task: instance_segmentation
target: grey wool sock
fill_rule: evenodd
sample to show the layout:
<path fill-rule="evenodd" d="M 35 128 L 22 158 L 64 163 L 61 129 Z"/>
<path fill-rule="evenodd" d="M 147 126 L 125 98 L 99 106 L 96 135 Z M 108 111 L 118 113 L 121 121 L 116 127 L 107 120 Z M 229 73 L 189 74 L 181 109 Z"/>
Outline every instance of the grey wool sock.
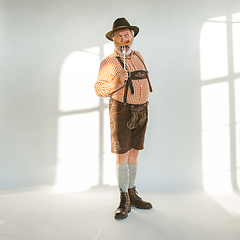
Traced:
<path fill-rule="evenodd" d="M 122 191 L 127 192 L 128 192 L 129 178 L 129 171 L 128 164 L 117 164 L 116 167 L 116 173 L 119 187 Z"/>
<path fill-rule="evenodd" d="M 128 165 L 129 167 L 129 188 L 133 188 L 134 186 L 135 181 L 137 172 L 137 165 L 128 164 L 130 165 Z"/>

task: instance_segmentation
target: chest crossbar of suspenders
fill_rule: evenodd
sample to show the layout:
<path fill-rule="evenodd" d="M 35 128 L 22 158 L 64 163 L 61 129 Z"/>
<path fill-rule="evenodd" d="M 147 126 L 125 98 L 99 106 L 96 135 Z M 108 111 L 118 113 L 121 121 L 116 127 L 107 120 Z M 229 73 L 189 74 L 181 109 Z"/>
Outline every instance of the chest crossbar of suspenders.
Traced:
<path fill-rule="evenodd" d="M 144 79 L 147 78 L 149 86 L 150 92 L 154 91 L 152 89 L 152 88 L 148 75 L 148 71 L 147 71 L 145 63 L 142 60 L 134 51 L 134 54 L 140 59 L 144 66 L 145 70 L 139 70 L 131 72 L 130 73 L 126 66 L 125 67 L 128 73 L 128 78 L 127 82 L 125 86 L 124 101 L 125 104 L 127 101 L 128 88 L 130 87 L 131 94 L 134 94 L 134 90 L 132 82 L 132 80 Z M 118 56 L 116 56 L 116 57 L 123 68 L 124 68 L 124 64 L 120 57 Z"/>

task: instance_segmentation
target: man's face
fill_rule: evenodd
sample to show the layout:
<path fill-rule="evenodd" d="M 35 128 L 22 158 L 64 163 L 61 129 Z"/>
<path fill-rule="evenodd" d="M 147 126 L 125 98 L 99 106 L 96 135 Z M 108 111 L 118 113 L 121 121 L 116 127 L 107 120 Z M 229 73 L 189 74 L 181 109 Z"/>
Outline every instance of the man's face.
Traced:
<path fill-rule="evenodd" d="M 126 52 L 126 56 L 127 55 L 131 53 L 131 47 L 134 37 L 131 32 L 130 29 L 126 28 L 127 29 L 121 29 L 114 32 L 113 39 L 115 47 L 115 48 L 120 55 L 123 55 L 123 47 L 121 46 L 118 45 L 124 45 L 124 47 Z"/>

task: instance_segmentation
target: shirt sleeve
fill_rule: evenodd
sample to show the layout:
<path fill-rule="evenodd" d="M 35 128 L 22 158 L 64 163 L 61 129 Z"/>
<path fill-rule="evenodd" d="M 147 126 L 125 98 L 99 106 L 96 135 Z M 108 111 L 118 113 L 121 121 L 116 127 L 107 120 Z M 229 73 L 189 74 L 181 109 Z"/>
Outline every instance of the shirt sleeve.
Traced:
<path fill-rule="evenodd" d="M 99 96 L 105 97 L 109 97 L 111 90 L 112 82 L 117 80 L 119 77 L 119 75 L 116 69 L 115 63 L 109 60 L 103 60 L 101 63 L 99 71 L 98 78 L 95 84 L 94 85 L 95 93 Z"/>

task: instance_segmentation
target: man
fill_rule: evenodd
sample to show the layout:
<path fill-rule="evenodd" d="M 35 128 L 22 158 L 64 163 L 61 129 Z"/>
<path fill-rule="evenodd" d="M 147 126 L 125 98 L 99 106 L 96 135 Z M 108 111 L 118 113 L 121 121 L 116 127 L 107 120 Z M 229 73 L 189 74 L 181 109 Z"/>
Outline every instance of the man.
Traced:
<path fill-rule="evenodd" d="M 148 99 L 149 91 L 152 91 L 144 61 L 140 53 L 132 50 L 133 41 L 140 29 L 135 26 L 131 26 L 125 18 L 117 18 L 113 24 L 113 28 L 105 35 L 107 39 L 114 42 L 115 48 L 114 53 L 105 58 L 102 62 L 100 68 L 97 81 L 94 86 L 96 94 L 103 97 L 110 97 L 109 103 L 109 107 L 111 134 L 111 151 L 116 154 L 116 170 L 120 194 L 120 202 L 119 206 L 115 212 L 115 219 L 122 219 L 126 218 L 131 210 L 131 205 L 143 209 L 148 209 L 152 208 L 151 203 L 142 200 L 138 195 L 134 184 L 137 171 L 137 159 L 139 151 L 144 148 L 144 140 L 148 117 Z"/>

